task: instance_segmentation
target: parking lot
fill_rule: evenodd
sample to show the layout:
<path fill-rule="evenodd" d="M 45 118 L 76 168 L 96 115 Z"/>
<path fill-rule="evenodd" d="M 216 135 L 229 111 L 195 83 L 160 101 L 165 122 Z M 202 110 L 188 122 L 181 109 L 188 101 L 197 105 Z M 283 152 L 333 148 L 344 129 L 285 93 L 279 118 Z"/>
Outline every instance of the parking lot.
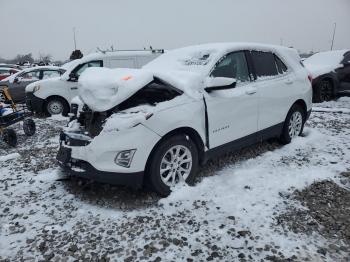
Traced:
<path fill-rule="evenodd" d="M 48 119 L 35 118 L 38 133 L 30 138 L 25 137 L 18 124 L 16 128 L 19 134 L 18 147 L 10 149 L 2 142 L 0 152 L 0 261 L 33 260 L 72 261 L 77 259 L 99 261 L 117 260 L 136 261 L 147 259 L 157 261 L 232 261 L 236 259 L 247 260 L 298 261 L 307 259 L 312 260 L 346 261 L 350 255 L 350 157 L 350 97 L 342 97 L 336 101 L 316 104 L 302 136 L 283 148 L 276 140 L 268 141 L 209 162 L 201 169 L 196 183 L 193 187 L 177 186 L 168 198 L 161 199 L 154 193 L 145 190 L 135 191 L 131 189 L 71 179 L 61 172 L 55 159 L 58 148 L 58 134 L 67 121 L 64 117 L 52 117 Z"/>

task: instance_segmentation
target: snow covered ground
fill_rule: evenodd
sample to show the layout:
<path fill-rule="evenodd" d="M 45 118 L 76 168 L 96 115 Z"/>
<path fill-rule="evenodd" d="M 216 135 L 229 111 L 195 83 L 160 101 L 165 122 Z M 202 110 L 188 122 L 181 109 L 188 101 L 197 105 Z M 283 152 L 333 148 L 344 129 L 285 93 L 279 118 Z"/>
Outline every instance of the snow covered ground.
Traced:
<path fill-rule="evenodd" d="M 304 210 L 301 203 L 290 197 L 297 190 L 306 189 L 316 181 L 332 181 L 347 191 L 350 185 L 339 176 L 340 172 L 350 171 L 350 98 L 344 97 L 335 102 L 328 102 L 316 105 L 302 137 L 297 138 L 291 145 L 281 146 L 275 141 L 270 141 L 209 161 L 201 170 L 196 185 L 192 187 L 184 186 L 178 187 L 168 198 L 160 199 L 153 192 L 136 191 L 126 188 L 68 179 L 60 170 L 55 161 L 59 131 L 66 122 L 64 118 L 36 119 L 38 134 L 27 139 L 17 126 L 20 135 L 18 148 L 10 149 L 3 143 L 0 149 L 0 260 L 35 260 L 72 261 L 78 259 L 135 261 L 139 260 L 174 261 L 223 261 L 268 259 L 277 261 L 285 259 L 298 260 L 310 259 L 314 261 L 347 259 L 350 255 L 350 239 L 330 239 L 316 232 L 311 234 L 295 233 L 279 223 L 277 218 L 287 212 L 290 206 Z M 335 251 L 319 252 L 335 242 L 340 246 Z"/>

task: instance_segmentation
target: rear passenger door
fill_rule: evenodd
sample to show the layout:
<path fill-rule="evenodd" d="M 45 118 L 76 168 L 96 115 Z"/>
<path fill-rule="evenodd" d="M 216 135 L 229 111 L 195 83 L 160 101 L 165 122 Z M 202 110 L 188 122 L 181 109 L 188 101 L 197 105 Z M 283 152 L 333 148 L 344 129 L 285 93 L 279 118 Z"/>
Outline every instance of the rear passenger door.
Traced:
<path fill-rule="evenodd" d="M 285 63 L 276 55 L 271 52 L 251 51 L 251 58 L 256 76 L 255 85 L 258 91 L 259 98 L 258 107 L 258 130 L 261 131 L 271 127 L 273 127 L 284 122 L 287 114 L 291 105 L 291 94 L 290 90 L 293 86 L 294 81 L 292 72 L 287 67 Z"/>

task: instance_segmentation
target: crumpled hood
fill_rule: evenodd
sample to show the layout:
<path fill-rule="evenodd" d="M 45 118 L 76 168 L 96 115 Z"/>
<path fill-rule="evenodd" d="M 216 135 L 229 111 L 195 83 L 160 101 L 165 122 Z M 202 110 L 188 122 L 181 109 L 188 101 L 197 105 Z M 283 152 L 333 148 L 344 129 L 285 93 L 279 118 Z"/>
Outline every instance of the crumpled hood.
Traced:
<path fill-rule="evenodd" d="M 201 87 L 200 75 L 188 72 L 172 72 L 152 71 L 140 69 L 127 69 L 122 68 L 114 69 L 93 67 L 86 69 L 79 78 L 79 98 L 94 111 L 101 112 L 106 111 L 114 107 L 123 102 L 152 81 L 155 76 L 182 90 L 188 95 L 192 97 L 198 97 L 199 93 L 198 92 L 200 85 Z"/>
<path fill-rule="evenodd" d="M 153 75 L 150 73 L 135 69 L 123 69 L 121 68 L 117 69 L 99 68 L 88 68 L 79 78 L 79 95 L 82 101 L 90 107 L 94 111 L 102 112 L 110 109 L 124 101 L 153 80 Z"/>

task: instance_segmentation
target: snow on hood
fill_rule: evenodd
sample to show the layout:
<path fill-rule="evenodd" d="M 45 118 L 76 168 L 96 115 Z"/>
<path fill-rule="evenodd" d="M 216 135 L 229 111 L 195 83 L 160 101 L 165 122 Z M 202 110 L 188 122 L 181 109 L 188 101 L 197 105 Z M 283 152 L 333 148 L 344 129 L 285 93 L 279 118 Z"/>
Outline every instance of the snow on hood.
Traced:
<path fill-rule="evenodd" d="M 91 110 L 102 112 L 112 108 L 124 101 L 153 80 L 153 75 L 149 72 L 136 69 L 122 69 L 124 68 L 113 69 L 93 67 L 85 70 L 80 77 L 78 85 L 79 87 L 79 96 L 84 103 L 88 105 Z"/>
<path fill-rule="evenodd" d="M 111 109 L 127 99 L 151 82 L 156 77 L 183 91 L 189 96 L 193 98 L 200 98 L 200 89 L 202 85 L 202 79 L 200 75 L 192 72 L 174 71 L 169 72 L 161 71 L 154 71 L 139 69 L 125 69 L 119 68 L 115 69 L 101 68 L 93 67 L 95 68 L 89 68 L 83 72 L 79 79 L 79 98 L 94 111 L 102 112 Z"/>
<path fill-rule="evenodd" d="M 338 68 L 344 66 L 340 63 L 344 59 L 344 55 L 348 50 L 335 50 L 337 51 L 332 51 L 322 52 L 315 54 L 308 58 L 303 61 L 303 63 L 308 70 L 312 75 L 313 79 L 319 76 L 333 71 Z"/>

